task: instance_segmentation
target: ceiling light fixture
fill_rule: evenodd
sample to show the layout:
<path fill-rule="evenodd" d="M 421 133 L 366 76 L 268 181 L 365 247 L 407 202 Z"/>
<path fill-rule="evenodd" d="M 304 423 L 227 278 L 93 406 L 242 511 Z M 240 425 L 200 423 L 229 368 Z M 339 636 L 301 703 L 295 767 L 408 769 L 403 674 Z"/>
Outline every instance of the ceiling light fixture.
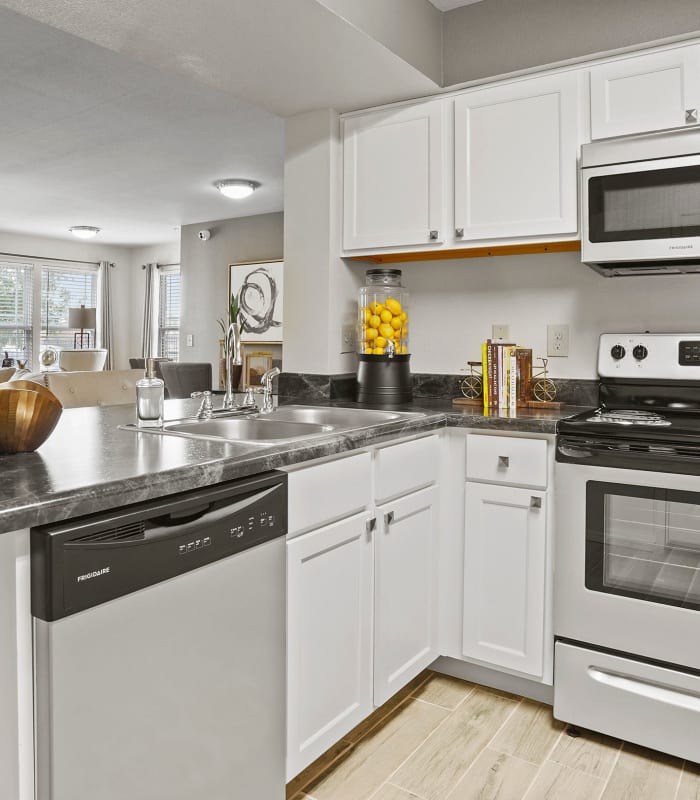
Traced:
<path fill-rule="evenodd" d="M 215 182 L 216 188 L 225 196 L 231 199 L 243 199 L 249 197 L 261 185 L 259 182 L 242 179 L 226 179 Z"/>
<path fill-rule="evenodd" d="M 74 226 L 69 228 L 69 231 L 78 238 L 87 239 L 95 237 L 101 230 L 100 228 L 92 226 Z"/>

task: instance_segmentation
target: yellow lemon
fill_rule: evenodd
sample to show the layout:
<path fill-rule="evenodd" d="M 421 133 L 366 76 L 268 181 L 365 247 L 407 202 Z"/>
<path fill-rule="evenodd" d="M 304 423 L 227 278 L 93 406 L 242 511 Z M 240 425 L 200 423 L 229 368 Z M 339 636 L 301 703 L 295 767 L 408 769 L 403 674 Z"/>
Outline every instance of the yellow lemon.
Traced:
<path fill-rule="evenodd" d="M 400 315 L 401 321 L 405 323 L 408 321 L 408 316 L 406 312 L 404 311 L 400 313 Z"/>
<path fill-rule="evenodd" d="M 385 308 L 380 312 L 380 317 L 383 323 L 388 323 L 392 321 L 393 316 L 391 311 Z"/>
<path fill-rule="evenodd" d="M 384 311 L 384 305 L 374 300 L 370 305 L 370 309 L 372 314 L 376 314 L 376 315 L 380 314 L 383 309 Z"/>
<path fill-rule="evenodd" d="M 390 324 L 392 328 L 396 331 L 400 330 L 402 326 L 402 321 L 400 317 L 401 316 L 394 316 L 391 320 Z"/>
<path fill-rule="evenodd" d="M 407 346 L 405 345 L 404 344 L 401 348 L 401 354 L 407 354 Z"/>
<path fill-rule="evenodd" d="M 391 311 L 392 315 L 398 315 L 402 313 L 402 308 L 400 302 L 394 298 L 388 298 L 385 302 L 386 308 Z"/>
<path fill-rule="evenodd" d="M 366 323 L 368 322 L 371 315 L 371 310 L 367 307 L 362 307 L 360 310 L 360 318 L 361 322 Z"/>
<path fill-rule="evenodd" d="M 384 355 L 384 348 L 382 347 L 377 347 L 371 352 L 376 355 Z"/>
<path fill-rule="evenodd" d="M 378 334 L 378 332 L 376 328 L 371 327 L 367 329 L 366 334 L 366 339 L 370 341 L 377 338 Z"/>
<path fill-rule="evenodd" d="M 401 336 L 404 337 L 404 338 L 408 336 L 408 331 L 407 327 L 403 327 L 401 330 Z"/>
<path fill-rule="evenodd" d="M 379 331 L 380 335 L 386 338 L 390 338 L 393 336 L 394 330 L 391 325 L 386 323 L 382 323 L 379 327 Z"/>
<path fill-rule="evenodd" d="M 387 344 L 387 339 L 381 336 L 379 336 L 375 339 L 374 343 L 376 347 L 381 348 L 383 349 Z"/>
<path fill-rule="evenodd" d="M 382 323 L 380 317 L 376 315 L 371 315 L 368 323 L 371 328 L 378 329 Z"/>
<path fill-rule="evenodd" d="M 367 347 L 364 349 L 364 353 L 367 354 L 373 354 L 373 348 L 371 347 Z"/>

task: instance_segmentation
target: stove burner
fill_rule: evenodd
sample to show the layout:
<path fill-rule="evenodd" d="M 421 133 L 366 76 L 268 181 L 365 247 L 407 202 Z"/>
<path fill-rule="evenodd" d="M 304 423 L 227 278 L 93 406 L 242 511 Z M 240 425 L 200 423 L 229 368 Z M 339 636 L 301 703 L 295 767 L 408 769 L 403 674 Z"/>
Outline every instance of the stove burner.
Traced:
<path fill-rule="evenodd" d="M 600 423 L 608 423 L 631 426 L 644 426 L 667 427 L 673 424 L 668 420 L 659 414 L 654 412 L 642 410 L 621 410 L 600 410 L 586 420 L 587 422 Z"/>

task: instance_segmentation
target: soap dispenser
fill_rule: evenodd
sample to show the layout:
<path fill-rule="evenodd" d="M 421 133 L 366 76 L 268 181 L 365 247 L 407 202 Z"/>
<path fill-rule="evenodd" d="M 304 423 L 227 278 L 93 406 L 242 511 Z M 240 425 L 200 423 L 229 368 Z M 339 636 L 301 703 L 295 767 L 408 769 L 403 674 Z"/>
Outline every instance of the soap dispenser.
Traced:
<path fill-rule="evenodd" d="M 162 427 L 163 421 L 164 393 L 164 381 L 155 375 L 155 360 L 149 357 L 146 361 L 146 370 L 145 377 L 136 381 L 136 396 L 137 426 L 142 427 Z"/>

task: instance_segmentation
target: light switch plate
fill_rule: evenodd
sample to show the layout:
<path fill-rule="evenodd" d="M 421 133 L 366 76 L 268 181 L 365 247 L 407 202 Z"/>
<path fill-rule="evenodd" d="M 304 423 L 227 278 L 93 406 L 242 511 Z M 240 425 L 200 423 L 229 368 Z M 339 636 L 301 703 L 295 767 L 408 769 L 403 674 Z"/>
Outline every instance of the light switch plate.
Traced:
<path fill-rule="evenodd" d="M 566 357 L 569 353 L 569 325 L 547 325 L 547 351 L 548 357 Z"/>
<path fill-rule="evenodd" d="M 194 338 L 193 334 L 187 334 L 186 337 L 186 346 L 189 347 L 193 347 L 194 345 Z"/>
<path fill-rule="evenodd" d="M 507 340 L 509 337 L 509 325 L 503 324 L 497 325 L 495 323 L 492 327 L 492 339 L 500 339 Z"/>
<path fill-rule="evenodd" d="M 355 324 L 347 324 L 342 326 L 341 331 L 341 354 L 350 353 L 354 353 L 356 348 L 355 329 Z"/>

